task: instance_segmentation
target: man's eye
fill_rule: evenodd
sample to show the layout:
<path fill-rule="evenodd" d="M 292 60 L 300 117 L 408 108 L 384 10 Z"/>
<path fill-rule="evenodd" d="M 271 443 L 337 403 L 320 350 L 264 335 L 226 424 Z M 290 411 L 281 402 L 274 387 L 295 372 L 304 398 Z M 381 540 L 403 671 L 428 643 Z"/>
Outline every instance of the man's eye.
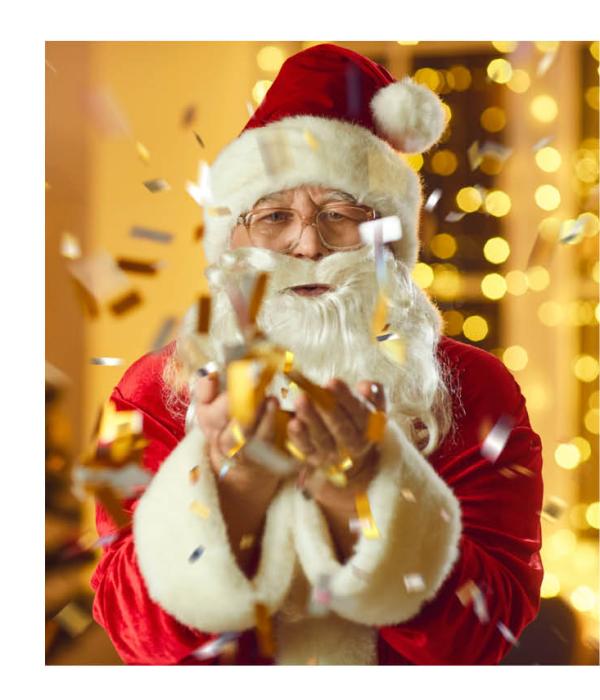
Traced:
<path fill-rule="evenodd" d="M 281 223 L 289 220 L 290 216 L 289 212 L 283 211 L 273 211 L 266 213 L 258 215 L 257 220 L 262 223 Z"/>
<path fill-rule="evenodd" d="M 334 210 L 324 211 L 325 218 L 326 220 L 331 221 L 340 221 L 346 218 L 343 213 Z"/>

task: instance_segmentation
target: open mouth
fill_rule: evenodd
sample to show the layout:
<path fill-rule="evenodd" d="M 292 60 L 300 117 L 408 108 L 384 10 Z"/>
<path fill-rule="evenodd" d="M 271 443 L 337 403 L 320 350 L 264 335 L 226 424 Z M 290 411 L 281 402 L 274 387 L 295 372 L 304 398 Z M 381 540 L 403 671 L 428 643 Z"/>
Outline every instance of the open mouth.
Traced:
<path fill-rule="evenodd" d="M 300 285 L 288 288 L 293 292 L 302 296 L 315 296 L 320 295 L 332 289 L 331 285 L 317 284 L 310 284 L 306 285 Z"/>

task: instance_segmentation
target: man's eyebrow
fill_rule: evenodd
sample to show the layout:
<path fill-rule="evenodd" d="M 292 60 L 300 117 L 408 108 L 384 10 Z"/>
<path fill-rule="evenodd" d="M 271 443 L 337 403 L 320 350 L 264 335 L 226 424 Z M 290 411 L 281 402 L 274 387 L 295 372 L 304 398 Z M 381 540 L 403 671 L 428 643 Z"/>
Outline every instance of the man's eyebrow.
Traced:
<path fill-rule="evenodd" d="M 346 201 L 355 203 L 357 201 L 354 196 L 348 193 L 341 191 L 336 190 L 327 194 L 322 201 L 324 203 L 332 201 Z"/>
<path fill-rule="evenodd" d="M 255 206 L 266 201 L 273 200 L 278 200 L 283 198 L 285 194 L 285 191 L 281 191 L 279 192 L 271 193 L 264 196 L 255 202 L 254 206 Z"/>

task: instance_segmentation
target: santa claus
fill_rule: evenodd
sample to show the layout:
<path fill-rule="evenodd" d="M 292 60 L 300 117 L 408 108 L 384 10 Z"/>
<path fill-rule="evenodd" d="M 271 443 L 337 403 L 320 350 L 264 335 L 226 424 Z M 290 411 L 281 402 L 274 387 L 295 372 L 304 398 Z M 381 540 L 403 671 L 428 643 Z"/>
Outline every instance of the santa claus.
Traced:
<path fill-rule="evenodd" d="M 499 360 L 484 351 L 444 337 L 439 311 L 410 275 L 418 254 L 419 179 L 398 152 L 421 152 L 435 144 L 444 129 L 444 112 L 437 95 L 407 79 L 397 83 L 383 67 L 347 49 L 322 44 L 290 57 L 241 135 L 223 150 L 211 169 L 212 205 L 207 218 L 205 242 L 213 307 L 209 332 L 211 365 L 199 369 L 189 357 L 199 329 L 195 309 L 189 313 L 176 343 L 133 364 L 111 396 L 118 409 L 142 412 L 147 445 L 143 464 L 155 476 L 142 497 L 130 503 L 134 526 L 106 548 L 92 582 L 96 592 L 94 612 L 125 662 L 136 664 L 220 663 L 257 664 L 449 664 L 498 663 L 537 611 L 542 573 L 540 558 L 541 444 L 531 427 L 520 388 Z M 314 384 L 305 391 L 275 379 L 244 432 L 231 416 L 231 387 L 224 387 L 224 370 L 248 340 L 240 325 L 244 281 L 268 272 L 268 285 L 256 323 L 268 341 L 293 353 L 294 368 Z M 401 236 L 385 246 L 364 244 L 365 223 L 397 216 Z M 265 450 L 274 445 L 284 412 L 286 447 L 293 456 L 286 470 L 274 470 Z M 385 301 L 386 334 L 375 337 L 371 327 L 382 297 Z M 367 429 L 372 416 L 384 412 L 387 418 L 383 434 L 376 441 Z M 103 507 L 98 505 L 97 526 L 102 536 L 115 529 Z M 338 476 L 344 463 L 342 479 L 324 478 L 329 466 Z M 244 449 L 250 444 L 263 446 L 263 453 Z"/>

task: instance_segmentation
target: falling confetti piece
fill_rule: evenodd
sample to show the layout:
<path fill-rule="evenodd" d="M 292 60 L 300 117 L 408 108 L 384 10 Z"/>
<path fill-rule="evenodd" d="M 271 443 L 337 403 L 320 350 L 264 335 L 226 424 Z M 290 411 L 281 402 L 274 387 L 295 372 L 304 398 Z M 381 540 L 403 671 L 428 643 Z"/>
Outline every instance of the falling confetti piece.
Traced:
<path fill-rule="evenodd" d="M 90 363 L 94 365 L 109 366 L 117 366 L 123 364 L 124 361 L 123 358 L 115 357 L 94 357 L 90 359 Z"/>
<path fill-rule="evenodd" d="M 283 129 L 276 130 L 278 131 L 263 133 L 257 133 L 256 137 L 264 168 L 267 176 L 272 176 L 289 169 L 293 163 L 288 144 L 286 135 Z"/>
<path fill-rule="evenodd" d="M 145 164 L 149 164 L 150 158 L 150 153 L 148 149 L 142 143 L 138 141 L 136 144 L 136 151 L 138 156 Z"/>
<path fill-rule="evenodd" d="M 148 180 L 143 182 L 143 185 L 152 193 L 170 190 L 170 186 L 168 182 L 161 178 Z"/>
<path fill-rule="evenodd" d="M 481 447 L 481 454 L 491 462 L 495 462 L 503 450 L 510 435 L 514 423 L 514 419 L 507 415 L 502 415 L 484 440 Z"/>
<path fill-rule="evenodd" d="M 190 504 L 190 510 L 195 514 L 204 519 L 210 518 L 210 509 L 206 506 L 197 500 L 193 500 Z"/>
<path fill-rule="evenodd" d="M 67 259 L 76 260 L 82 257 L 81 247 L 78 240 L 75 236 L 67 232 L 62 234 L 60 242 L 60 254 Z"/>
<path fill-rule="evenodd" d="M 202 139 L 199 134 L 195 131 L 193 132 L 195 137 L 195 138 L 199 145 L 203 148 L 205 148 L 205 145 Z"/>
<path fill-rule="evenodd" d="M 183 110 L 181 118 L 181 126 L 184 128 L 188 128 L 193 124 L 196 119 L 197 113 L 197 108 L 195 104 L 190 104 Z"/>
<path fill-rule="evenodd" d="M 359 225 L 359 232 L 362 242 L 366 245 L 374 245 L 376 234 L 381 233 L 381 242 L 384 244 L 400 240 L 402 237 L 402 225 L 399 217 L 395 216 L 390 216 L 364 222 Z"/>
<path fill-rule="evenodd" d="M 442 190 L 438 188 L 432 191 L 425 202 L 424 209 L 429 212 L 433 211 L 438 203 L 442 195 Z"/>
<path fill-rule="evenodd" d="M 356 495 L 355 498 L 355 505 L 357 513 L 363 527 L 362 532 L 364 537 L 368 539 L 376 539 L 380 537 L 380 535 L 372 515 L 367 494 L 363 492 Z"/>
<path fill-rule="evenodd" d="M 207 659 L 218 655 L 222 649 L 240 636 L 240 633 L 236 632 L 225 632 L 215 639 L 206 642 L 193 652 L 191 655 L 199 659 Z"/>
<path fill-rule="evenodd" d="M 451 211 L 446 215 L 445 220 L 447 222 L 453 223 L 462 220 L 466 214 L 465 212 L 461 212 Z"/>
<path fill-rule="evenodd" d="M 552 496 L 547 499 L 544 504 L 542 509 L 541 516 L 544 519 L 549 522 L 556 522 L 564 512 L 568 504 L 562 499 L 556 496 Z"/>
<path fill-rule="evenodd" d="M 475 170 L 479 167 L 483 160 L 479 147 L 479 141 L 475 140 L 468 149 L 467 154 L 469 163 L 471 171 Z"/>
<path fill-rule="evenodd" d="M 275 656 L 275 644 L 271 619 L 269 615 L 268 609 L 263 603 L 255 603 L 255 620 L 258 644 L 261 655 L 264 657 L 270 658 Z"/>
<path fill-rule="evenodd" d="M 405 587 L 409 593 L 418 592 L 425 590 L 425 583 L 421 575 L 417 573 L 413 573 L 409 574 L 405 574 L 403 578 Z"/>
<path fill-rule="evenodd" d="M 387 421 L 385 412 L 379 411 L 375 411 L 369 414 L 365 436 L 368 441 L 377 443 L 381 441 L 383 438 Z"/>
<path fill-rule="evenodd" d="M 254 108 L 251 101 L 246 101 L 246 107 L 249 117 L 252 117 L 254 113 Z"/>
<path fill-rule="evenodd" d="M 201 469 L 199 465 L 195 465 L 190 471 L 189 474 L 189 479 L 191 484 L 193 484 L 197 483 L 201 475 Z"/>
<path fill-rule="evenodd" d="M 131 288 L 130 280 L 117 265 L 111 255 L 105 252 L 100 252 L 90 256 L 80 258 L 69 263 L 67 267 L 70 273 L 97 302 L 118 298 Z"/>
<path fill-rule="evenodd" d="M 292 456 L 296 459 L 300 461 L 306 461 L 306 455 L 297 448 L 291 441 L 288 441 L 284 444 Z"/>
<path fill-rule="evenodd" d="M 471 591 L 471 595 L 473 602 L 474 611 L 480 622 L 485 623 L 489 621 L 489 615 L 484 595 L 475 584 Z"/>
<path fill-rule="evenodd" d="M 209 332 L 211 313 L 211 297 L 206 295 L 201 295 L 198 301 L 197 308 L 197 317 L 196 332 L 199 334 L 205 334 Z"/>
<path fill-rule="evenodd" d="M 491 141 L 486 141 L 480 149 L 479 153 L 482 157 L 491 156 L 503 163 L 509 158 L 513 151 L 513 149 L 497 142 Z M 480 190 L 480 194 L 484 195 Z"/>
<path fill-rule="evenodd" d="M 207 215 L 213 217 L 222 217 L 231 215 L 231 210 L 227 207 L 208 207 L 206 210 Z"/>
<path fill-rule="evenodd" d="M 450 516 L 446 510 L 445 509 L 441 509 L 440 514 L 441 518 L 446 522 L 450 522 Z"/>
<path fill-rule="evenodd" d="M 136 226 L 131 228 L 130 233 L 130 237 L 145 239 L 161 243 L 169 243 L 173 240 L 174 236 L 172 233 L 154 230 Z"/>
<path fill-rule="evenodd" d="M 554 50 L 545 53 L 539 62 L 537 66 L 536 73 L 537 77 L 543 77 L 555 61 L 558 50 Z"/>
<path fill-rule="evenodd" d="M 517 639 L 507 627 L 502 622 L 498 622 L 497 627 L 500 632 L 505 639 L 515 646 L 520 645 Z"/>
<path fill-rule="evenodd" d="M 317 583 L 312 588 L 308 611 L 311 616 L 320 617 L 327 614 L 331 604 L 332 596 L 330 589 L 330 576 L 326 574 L 318 575 Z"/>
<path fill-rule="evenodd" d="M 201 557 L 205 550 L 203 546 L 198 546 L 190 555 L 188 559 L 189 563 L 193 563 L 199 559 Z"/>
<path fill-rule="evenodd" d="M 53 619 L 72 637 L 77 637 L 85 631 L 93 621 L 91 615 L 80 606 L 74 602 L 69 602 Z"/>
<path fill-rule="evenodd" d="M 173 316 L 172 317 L 168 317 L 162 321 L 160 326 L 150 345 L 150 352 L 156 352 L 166 345 L 174 330 L 177 322 L 177 318 Z"/>
<path fill-rule="evenodd" d="M 138 292 L 134 290 L 115 301 L 110 304 L 110 310 L 116 315 L 121 315 L 140 305 L 142 302 L 142 298 Z"/>
<path fill-rule="evenodd" d="M 252 548 L 254 544 L 255 540 L 255 536 L 251 534 L 247 534 L 242 536 L 239 546 L 241 550 L 246 550 Z"/>
<path fill-rule="evenodd" d="M 535 152 L 548 145 L 554 141 L 554 136 L 548 136 L 541 139 L 537 142 L 534 145 L 532 150 Z"/>
<path fill-rule="evenodd" d="M 116 262 L 120 269 L 128 272 L 153 275 L 163 268 L 165 264 L 163 261 L 144 261 L 128 258 L 117 258 Z"/>
<path fill-rule="evenodd" d="M 186 190 L 189 194 L 199 206 L 203 206 L 211 204 L 213 200 L 212 190 L 210 182 L 210 169 L 208 164 L 204 161 L 200 161 L 198 167 L 197 181 L 195 182 L 188 181 L 186 184 Z"/>
<path fill-rule="evenodd" d="M 198 369 L 198 373 L 200 377 L 214 376 L 219 374 L 219 366 L 215 361 L 211 361 Z"/>
<path fill-rule="evenodd" d="M 402 496 L 405 500 L 409 502 L 416 503 L 416 499 L 413 492 L 409 489 L 408 488 L 404 488 L 400 491 Z"/>
<path fill-rule="evenodd" d="M 313 151 L 316 151 L 319 147 L 319 143 L 315 136 L 307 128 L 303 132 L 303 136 L 306 142 Z"/>
<path fill-rule="evenodd" d="M 120 137 L 129 136 L 131 131 L 127 120 L 122 110 L 110 90 L 104 86 L 93 90 L 87 97 L 87 106 L 89 115 L 96 129 L 105 136 L 112 137 Z"/>
<path fill-rule="evenodd" d="M 230 460 L 225 460 L 221 466 L 221 467 L 219 471 L 219 478 L 222 479 L 224 478 L 230 469 L 234 466 L 234 462 Z"/>
<path fill-rule="evenodd" d="M 583 237 L 583 233 L 585 226 L 585 221 L 582 219 L 578 219 L 573 222 L 562 222 L 559 235 L 559 242 L 562 244 L 567 244 L 572 243 L 577 239 Z"/>

